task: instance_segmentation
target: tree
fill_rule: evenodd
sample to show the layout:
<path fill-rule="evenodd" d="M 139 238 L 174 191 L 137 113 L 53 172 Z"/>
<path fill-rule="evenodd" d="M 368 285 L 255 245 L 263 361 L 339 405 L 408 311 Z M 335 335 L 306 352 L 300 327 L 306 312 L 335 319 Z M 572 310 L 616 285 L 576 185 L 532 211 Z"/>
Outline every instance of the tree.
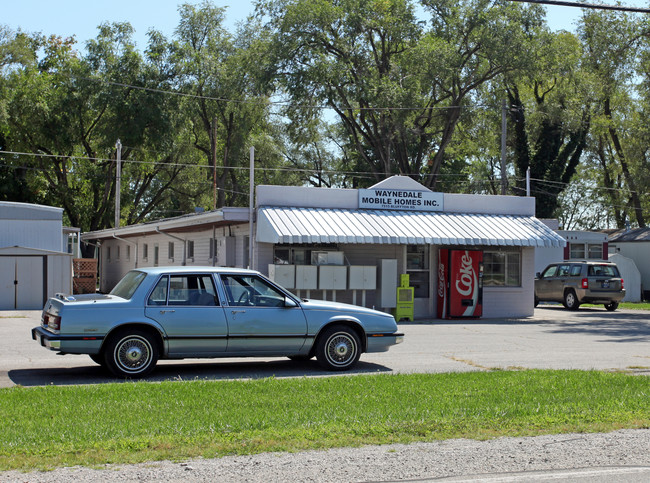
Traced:
<path fill-rule="evenodd" d="M 619 172 L 627 190 L 627 196 L 630 208 L 639 227 L 646 227 L 646 222 L 639 183 L 648 169 L 648 161 L 644 154 L 648 147 L 638 145 L 639 133 L 648 130 L 640 125 L 638 102 L 632 89 L 642 40 L 650 34 L 650 29 L 637 18 L 626 14 L 594 12 L 585 14 L 578 30 L 585 49 L 584 65 L 595 78 L 596 106 L 592 145 L 602 168 L 602 182 L 610 191 L 618 227 L 622 228 L 627 219 L 626 210 L 621 211 L 615 184 Z"/>
<path fill-rule="evenodd" d="M 271 0 L 262 4 L 261 13 L 270 17 L 268 27 L 274 32 L 278 67 L 278 78 L 294 104 L 289 114 L 294 123 L 307 123 L 320 115 L 319 104 L 332 108 L 346 132 L 356 157 L 377 181 L 395 173 L 410 175 L 431 187 L 435 186 L 445 160 L 445 154 L 474 91 L 482 84 L 517 66 L 524 45 L 541 22 L 540 9 L 502 2 L 437 0 L 421 2 L 432 16 L 429 30 L 416 18 L 413 1 L 405 0 Z"/>
<path fill-rule="evenodd" d="M 271 86 L 266 80 L 267 59 L 265 39 L 260 36 L 253 19 L 234 37 L 223 27 L 224 9 L 216 7 L 209 1 L 197 5 L 183 4 L 179 10 L 181 18 L 173 45 L 181 90 L 189 96 L 183 104 L 195 148 L 200 152 L 205 163 L 210 169 L 206 170 L 206 180 L 215 182 L 218 193 L 216 201 L 216 206 L 248 204 L 248 153 L 254 137 L 262 139 L 262 134 L 272 130 L 268 122 L 270 104 L 268 98 Z M 266 154 L 256 145 L 256 163 L 263 169 L 273 169 L 281 160 L 272 153 L 276 150 L 265 144 L 271 150 Z"/>
<path fill-rule="evenodd" d="M 505 77 L 505 84 L 510 122 L 510 139 L 516 177 L 519 181 L 517 194 L 525 195 L 524 179 L 530 167 L 531 191 L 536 198 L 536 215 L 543 218 L 555 217 L 558 206 L 558 197 L 570 182 L 575 173 L 587 144 L 587 137 L 590 126 L 590 110 L 589 81 L 580 68 L 581 47 L 577 38 L 572 34 L 565 32 L 556 33 L 545 31 L 539 34 L 530 46 L 530 63 L 527 69 Z"/>
<path fill-rule="evenodd" d="M 33 154 L 20 158 L 20 162 L 33 173 L 29 184 L 42 202 L 63 207 L 69 223 L 85 231 L 101 229 L 112 226 L 115 191 L 115 142 L 120 137 L 124 146 L 124 191 L 132 195 L 132 201 L 124 204 L 123 218 L 128 222 L 141 221 L 159 205 L 183 168 L 177 164 L 178 151 L 152 155 L 147 151 L 137 151 L 142 157 L 129 163 L 137 147 L 141 150 L 156 144 L 158 138 L 167 134 L 174 128 L 165 109 L 175 110 L 168 100 L 133 86 L 156 87 L 162 79 L 148 76 L 153 74 L 153 70 L 147 70 L 142 56 L 136 52 L 131 41 L 132 29 L 128 24 L 106 24 L 101 26 L 98 37 L 88 44 L 85 57 L 74 50 L 74 40 L 51 36 L 43 44 L 44 54 L 37 65 L 29 65 L 11 72 L 7 79 L 11 89 L 8 111 L 7 145 L 14 150 Z"/>

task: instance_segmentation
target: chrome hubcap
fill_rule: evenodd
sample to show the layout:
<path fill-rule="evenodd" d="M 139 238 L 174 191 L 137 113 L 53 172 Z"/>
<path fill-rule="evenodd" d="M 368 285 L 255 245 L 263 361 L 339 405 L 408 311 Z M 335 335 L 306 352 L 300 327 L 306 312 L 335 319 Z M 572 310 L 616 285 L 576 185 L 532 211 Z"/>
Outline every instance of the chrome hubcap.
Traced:
<path fill-rule="evenodd" d="M 327 355 L 330 361 L 335 365 L 344 366 L 354 359 L 356 348 L 356 342 L 346 334 L 335 334 L 329 341 Z"/>
<path fill-rule="evenodd" d="M 115 354 L 115 359 L 119 366 L 126 371 L 131 372 L 138 372 L 146 367 L 151 359 L 152 349 L 147 340 L 139 337 L 130 337 L 125 339 L 116 347 Z"/>

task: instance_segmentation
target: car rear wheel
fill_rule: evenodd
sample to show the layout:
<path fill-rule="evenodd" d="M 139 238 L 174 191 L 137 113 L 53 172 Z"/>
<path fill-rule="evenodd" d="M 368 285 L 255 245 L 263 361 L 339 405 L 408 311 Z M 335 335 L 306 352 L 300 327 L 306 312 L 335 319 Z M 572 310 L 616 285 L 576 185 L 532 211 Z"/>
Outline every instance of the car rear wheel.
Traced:
<path fill-rule="evenodd" d="M 578 309 L 580 304 L 575 293 L 572 289 L 570 289 L 565 292 L 564 299 L 564 307 L 570 310 L 576 310 Z"/>
<path fill-rule="evenodd" d="M 328 370 L 341 371 L 347 370 L 353 367 L 359 359 L 360 355 L 360 340 L 355 331 L 345 326 L 337 325 L 326 329 L 318 340 L 316 350 L 316 355 L 318 363 L 324 368 Z"/>
<path fill-rule="evenodd" d="M 136 378 L 144 377 L 153 371 L 157 362 L 159 355 L 158 345 L 150 333 L 142 330 L 122 331 L 111 338 L 105 350 L 104 356 L 107 368 L 116 376 L 127 378 L 129 377 Z"/>
<path fill-rule="evenodd" d="M 614 311 L 618 308 L 619 304 L 618 302 L 610 302 L 612 303 L 604 304 L 605 308 L 609 311 Z"/>
<path fill-rule="evenodd" d="M 534 298 L 534 307 L 537 307 L 539 303 L 539 299 L 536 295 Z"/>

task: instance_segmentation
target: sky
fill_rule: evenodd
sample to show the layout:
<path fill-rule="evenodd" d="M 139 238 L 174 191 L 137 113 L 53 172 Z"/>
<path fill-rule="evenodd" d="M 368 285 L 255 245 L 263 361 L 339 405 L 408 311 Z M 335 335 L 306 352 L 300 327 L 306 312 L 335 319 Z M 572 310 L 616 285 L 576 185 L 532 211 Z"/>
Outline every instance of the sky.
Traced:
<path fill-rule="evenodd" d="M 10 0 L 0 0 L 0 23 L 14 30 L 20 29 L 26 32 L 40 32 L 47 35 L 55 34 L 64 37 L 75 35 L 78 42 L 83 45 L 85 41 L 96 37 L 98 25 L 104 22 L 128 21 L 135 29 L 135 39 L 139 50 L 145 50 L 147 43 L 147 31 L 152 28 L 159 30 L 168 38 L 172 36 L 179 19 L 177 6 L 185 1 L 183 0 Z M 226 8 L 226 27 L 233 32 L 237 23 L 246 19 L 247 15 L 253 11 L 253 0 L 212 0 L 215 5 Z M 551 28 L 558 30 L 562 29 L 573 31 L 575 23 L 581 14 L 581 9 L 561 6 L 548 7 L 547 19 Z M 626 6 L 648 7 L 648 0 L 622 0 L 621 3 Z M 604 0 L 605 4 L 615 4 L 615 0 Z M 598 0 L 588 0 L 588 3 L 597 3 Z M 201 0 L 187 0 L 195 4 Z"/>

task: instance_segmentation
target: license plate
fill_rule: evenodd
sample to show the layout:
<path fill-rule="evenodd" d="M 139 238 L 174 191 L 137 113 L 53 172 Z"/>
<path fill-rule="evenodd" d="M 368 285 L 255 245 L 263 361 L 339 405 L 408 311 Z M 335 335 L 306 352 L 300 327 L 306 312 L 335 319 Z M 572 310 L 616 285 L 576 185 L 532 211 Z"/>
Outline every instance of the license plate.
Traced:
<path fill-rule="evenodd" d="M 602 288 L 609 288 L 610 284 L 609 281 L 603 281 L 602 284 Z"/>

